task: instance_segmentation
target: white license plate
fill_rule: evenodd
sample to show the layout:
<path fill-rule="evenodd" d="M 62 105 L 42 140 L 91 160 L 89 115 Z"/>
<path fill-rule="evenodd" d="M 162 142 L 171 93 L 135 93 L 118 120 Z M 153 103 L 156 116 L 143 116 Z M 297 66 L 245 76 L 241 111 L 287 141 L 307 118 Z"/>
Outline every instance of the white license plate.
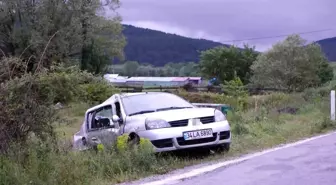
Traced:
<path fill-rule="evenodd" d="M 184 140 L 191 140 L 205 138 L 213 137 L 213 134 L 212 129 L 205 129 L 201 130 L 194 131 L 184 132 L 183 134 Z"/>

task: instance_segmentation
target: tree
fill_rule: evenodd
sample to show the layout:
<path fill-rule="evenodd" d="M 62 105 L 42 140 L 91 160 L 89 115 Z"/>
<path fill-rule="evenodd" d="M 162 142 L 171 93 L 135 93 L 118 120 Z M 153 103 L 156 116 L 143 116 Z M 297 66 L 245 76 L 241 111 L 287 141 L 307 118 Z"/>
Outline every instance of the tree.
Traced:
<path fill-rule="evenodd" d="M 201 52 L 200 59 L 200 70 L 206 77 L 211 78 L 216 77 L 220 82 L 233 80 L 235 73 L 241 79 L 244 84 L 247 84 L 251 75 L 250 71 L 250 67 L 255 60 L 258 55 L 254 47 L 249 47 L 248 45 L 244 45 L 244 49 L 241 49 L 234 46 L 230 47 L 223 47 L 225 46 L 217 47 Z"/>
<path fill-rule="evenodd" d="M 174 69 L 171 67 L 164 67 L 166 77 L 167 76 L 173 76 Z"/>
<path fill-rule="evenodd" d="M 236 74 L 234 74 L 234 78 L 232 80 L 224 82 L 224 86 L 222 85 L 226 95 L 233 97 L 233 98 L 230 103 L 232 103 L 239 109 L 245 109 L 247 105 L 248 90 L 244 89 L 244 85 L 240 79 Z"/>
<path fill-rule="evenodd" d="M 99 41 L 95 41 L 98 43 L 95 43 L 92 39 L 92 44 L 91 42 L 90 48 L 87 48 L 86 60 L 86 66 L 84 69 L 95 74 L 103 73 L 107 71 L 107 68 L 108 66 L 111 62 L 109 55 L 108 55 L 103 51 Z"/>
<path fill-rule="evenodd" d="M 182 63 L 182 66 L 178 68 L 179 72 L 179 76 L 199 76 L 199 65 L 193 62 L 188 62 L 186 63 Z"/>
<path fill-rule="evenodd" d="M 28 70 L 30 70 L 37 67 L 38 61 L 41 68 L 50 66 L 52 61 L 58 62 L 62 60 L 78 49 L 78 44 L 81 40 L 79 32 L 78 22 L 75 18 L 75 15 L 71 13 L 74 7 L 72 1 L 65 3 L 65 1 L 57 0 L 53 1 L 43 0 L 38 1 L 22 0 L 2 0 L 0 8 L 0 21 L 1 25 L 0 32 L 0 38 L 1 42 L 0 46 L 6 56 L 20 56 L 24 63 L 28 64 Z"/>
<path fill-rule="evenodd" d="M 333 73 L 331 67 L 330 67 L 326 58 L 322 52 L 320 46 L 317 44 L 306 44 L 307 42 L 298 35 L 291 35 L 283 41 L 276 44 L 269 50 L 258 57 L 256 62 L 250 67 L 254 74 L 251 79 L 251 83 L 255 86 L 277 88 L 284 88 L 293 91 L 300 91 L 308 87 L 314 87 L 331 80 L 333 77 Z"/>
<path fill-rule="evenodd" d="M 107 0 L 103 1 L 99 0 L 51 0 L 40 0 L 36 1 L 26 0 L 2 0 L 0 6 L 0 22 L 2 26 L 0 28 L 0 48 L 5 56 L 16 56 L 20 58 L 29 71 L 33 71 L 37 68 L 49 68 L 53 62 L 63 63 L 74 59 L 78 59 L 82 65 L 82 69 L 86 69 L 94 72 L 98 69 L 104 69 L 101 62 L 96 67 L 91 67 L 97 63 L 93 63 L 89 60 L 93 55 L 100 58 L 99 61 L 104 60 L 108 57 L 110 61 L 114 57 L 122 57 L 122 51 L 125 44 L 124 39 L 121 33 L 122 29 L 120 22 L 120 17 L 117 15 L 108 19 L 103 17 L 104 7 L 109 7 L 113 13 L 118 6 L 119 2 L 115 0 Z"/>
<path fill-rule="evenodd" d="M 122 34 L 121 18 L 117 15 L 112 18 L 107 18 L 103 17 L 104 13 L 104 7 L 110 7 L 110 11 L 115 11 L 119 6 L 119 0 L 107 0 L 103 1 L 99 0 L 88 0 L 86 1 L 81 1 L 80 10 L 80 17 L 82 34 L 81 57 L 81 69 L 86 70 L 93 72 L 97 71 L 91 71 L 92 65 L 96 64 L 100 66 L 92 67 L 96 69 L 103 64 L 105 69 L 109 63 L 106 60 L 108 57 L 111 62 L 115 56 L 120 59 L 123 59 L 123 51 L 125 44 L 125 39 Z M 96 60 L 102 60 L 107 62 L 97 64 L 90 61 L 92 60 L 91 55 L 93 55 L 100 58 Z M 96 55 L 95 51 L 100 51 L 102 54 Z M 97 50 L 93 50 L 94 47 Z M 97 11 L 99 15 L 97 15 Z"/>
<path fill-rule="evenodd" d="M 137 73 L 137 71 L 139 67 L 139 63 L 135 61 L 127 61 L 124 65 L 124 71 L 126 75 L 131 76 L 135 76 Z"/>

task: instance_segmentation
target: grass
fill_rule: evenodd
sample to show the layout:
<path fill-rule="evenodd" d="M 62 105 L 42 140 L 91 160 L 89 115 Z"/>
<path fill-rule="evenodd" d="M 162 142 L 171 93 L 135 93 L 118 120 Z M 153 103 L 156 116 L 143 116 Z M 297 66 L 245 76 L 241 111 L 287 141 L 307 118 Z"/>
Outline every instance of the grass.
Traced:
<path fill-rule="evenodd" d="M 60 123 L 56 123 L 55 125 L 56 131 L 58 134 L 60 136 L 67 139 L 71 139 L 74 133 L 78 132 L 82 123 L 83 123 L 83 117 L 87 109 L 90 108 L 90 105 L 86 103 L 74 103 L 76 104 L 71 104 L 63 109 L 60 110 L 60 117 L 64 120 Z"/>
<path fill-rule="evenodd" d="M 232 127 L 233 135 L 232 142 L 232 147 L 229 153 L 218 153 L 214 155 L 184 155 L 174 154 L 154 155 L 146 148 L 135 151 L 131 150 L 121 151 L 106 151 L 97 154 L 91 151 L 87 152 L 73 152 L 66 149 L 61 145 L 58 145 L 57 151 L 55 148 L 50 149 L 46 142 L 41 145 L 32 144 L 28 151 L 21 152 L 29 155 L 17 155 L 17 153 L 5 158 L 0 158 L 0 184 L 53 184 L 89 184 L 87 185 L 95 184 L 99 185 L 110 184 L 114 184 L 137 179 L 155 174 L 162 174 L 183 167 L 208 161 L 221 160 L 264 149 L 283 143 L 291 142 L 306 137 L 322 133 L 334 128 L 335 124 L 329 121 L 329 103 L 327 98 L 320 98 L 305 100 L 301 94 L 296 94 L 290 95 L 278 93 L 266 96 L 252 97 L 248 99 L 248 109 L 244 111 L 237 111 L 229 113 L 228 118 Z M 68 122 L 60 124 L 56 124 L 57 128 L 56 130 L 61 138 L 70 139 L 74 133 L 78 130 L 82 122 L 84 112 L 90 106 L 84 103 L 79 104 L 73 104 L 60 111 L 62 117 L 67 118 Z M 277 110 L 286 107 L 291 107 L 300 108 L 296 114 L 288 114 L 278 113 Z"/>

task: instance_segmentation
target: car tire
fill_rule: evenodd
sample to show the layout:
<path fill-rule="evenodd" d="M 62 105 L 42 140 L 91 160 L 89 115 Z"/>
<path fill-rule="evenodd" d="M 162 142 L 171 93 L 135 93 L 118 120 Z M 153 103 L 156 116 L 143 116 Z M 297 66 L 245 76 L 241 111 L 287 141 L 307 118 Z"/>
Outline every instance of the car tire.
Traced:
<path fill-rule="evenodd" d="M 136 146 L 140 144 L 140 139 L 138 135 L 134 134 L 135 135 L 130 135 L 128 141 L 128 143 L 131 147 Z"/>
<path fill-rule="evenodd" d="M 216 145 L 213 149 L 217 152 L 221 152 L 219 153 L 224 152 L 229 152 L 230 148 L 230 143 L 224 143 L 226 144 L 221 144 L 217 146 Z"/>
<path fill-rule="evenodd" d="M 226 152 L 229 152 L 230 150 L 230 143 L 226 143 L 222 145 L 222 149 Z"/>

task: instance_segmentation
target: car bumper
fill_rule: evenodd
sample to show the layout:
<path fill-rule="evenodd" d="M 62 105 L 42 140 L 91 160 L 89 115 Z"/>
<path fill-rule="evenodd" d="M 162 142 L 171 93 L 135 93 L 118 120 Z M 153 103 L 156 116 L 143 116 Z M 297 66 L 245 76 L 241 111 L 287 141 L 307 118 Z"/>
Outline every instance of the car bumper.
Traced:
<path fill-rule="evenodd" d="M 175 151 L 173 150 L 187 149 L 199 147 L 204 147 L 218 145 L 232 142 L 231 141 L 231 136 L 230 127 L 228 121 L 223 121 L 195 126 L 178 127 L 166 128 L 151 130 L 141 131 L 137 133 L 139 136 L 150 140 L 156 152 Z M 213 132 L 213 137 L 191 140 L 185 141 L 183 137 L 183 132 L 189 131 L 193 131 L 205 129 L 209 129 L 211 128 Z"/>

